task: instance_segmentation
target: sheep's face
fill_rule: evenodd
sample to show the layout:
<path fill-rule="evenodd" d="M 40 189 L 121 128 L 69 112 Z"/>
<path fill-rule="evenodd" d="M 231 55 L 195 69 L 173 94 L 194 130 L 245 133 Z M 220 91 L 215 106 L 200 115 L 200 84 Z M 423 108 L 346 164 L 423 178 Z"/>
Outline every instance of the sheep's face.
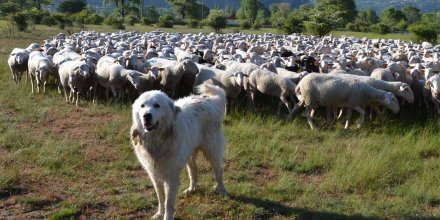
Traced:
<path fill-rule="evenodd" d="M 90 69 L 89 65 L 85 64 L 83 64 L 77 67 L 77 73 L 85 78 L 89 78 L 90 76 Z"/>
<path fill-rule="evenodd" d="M 152 132 L 156 130 L 163 131 L 171 127 L 173 123 L 175 116 L 178 111 L 173 102 L 167 95 L 162 92 L 156 90 L 154 91 L 149 91 L 144 93 L 137 99 L 133 105 L 133 120 L 136 120 L 140 126 L 142 126 L 144 133 Z"/>
<path fill-rule="evenodd" d="M 140 79 L 141 73 L 140 73 L 136 71 L 130 71 L 127 75 L 127 80 L 133 85 L 135 89 L 139 91 L 140 85 Z"/>
<path fill-rule="evenodd" d="M 37 72 L 37 75 L 41 81 L 46 81 L 48 78 L 50 73 L 50 69 L 47 67 L 43 67 L 39 68 L 36 72 Z"/>
<path fill-rule="evenodd" d="M 395 113 L 399 112 L 400 108 L 398 101 L 394 95 L 393 93 L 389 92 L 388 91 L 385 95 L 384 99 L 382 103 L 383 104 L 388 108 L 394 112 Z"/>
<path fill-rule="evenodd" d="M 427 85 L 430 87 L 432 96 L 437 99 L 440 100 L 440 77 L 437 73 L 437 75 L 433 76 L 427 81 Z"/>
<path fill-rule="evenodd" d="M 244 82 L 244 78 L 245 74 L 243 72 L 239 71 L 240 72 L 237 72 L 232 75 L 235 79 L 236 83 L 241 87 L 243 86 Z"/>
<path fill-rule="evenodd" d="M 399 89 L 399 95 L 403 98 L 410 103 L 413 103 L 414 101 L 414 95 L 409 85 L 403 82 Z"/>

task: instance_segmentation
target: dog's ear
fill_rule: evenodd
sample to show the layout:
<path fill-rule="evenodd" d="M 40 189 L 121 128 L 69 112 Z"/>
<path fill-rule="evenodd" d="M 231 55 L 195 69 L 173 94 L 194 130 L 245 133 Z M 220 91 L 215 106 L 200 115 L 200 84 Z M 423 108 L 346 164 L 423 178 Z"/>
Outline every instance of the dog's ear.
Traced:
<path fill-rule="evenodd" d="M 135 146 L 141 144 L 141 135 L 136 124 L 134 122 L 133 124 L 130 131 L 130 139 L 133 145 Z"/>

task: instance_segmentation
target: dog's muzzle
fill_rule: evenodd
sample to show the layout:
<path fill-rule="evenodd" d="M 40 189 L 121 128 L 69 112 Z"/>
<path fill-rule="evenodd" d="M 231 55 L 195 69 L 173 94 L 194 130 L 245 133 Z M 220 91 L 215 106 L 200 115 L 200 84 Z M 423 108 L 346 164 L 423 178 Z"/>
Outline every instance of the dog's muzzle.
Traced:
<path fill-rule="evenodd" d="M 158 126 L 159 122 L 153 123 L 152 120 L 152 114 L 150 113 L 148 113 L 143 116 L 144 120 L 144 126 L 147 131 L 151 131 L 158 128 Z"/>

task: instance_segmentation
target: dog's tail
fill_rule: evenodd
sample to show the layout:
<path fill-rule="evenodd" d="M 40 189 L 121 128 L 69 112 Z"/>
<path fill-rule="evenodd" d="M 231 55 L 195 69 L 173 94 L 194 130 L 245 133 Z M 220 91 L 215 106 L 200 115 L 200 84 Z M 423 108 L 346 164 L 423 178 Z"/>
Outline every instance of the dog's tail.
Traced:
<path fill-rule="evenodd" d="M 225 91 L 221 88 L 218 86 L 214 85 L 208 81 L 211 81 L 209 80 L 198 86 L 195 88 L 196 90 L 199 94 L 208 96 L 213 98 L 216 99 L 221 110 L 224 110 L 226 105 L 226 98 Z"/>

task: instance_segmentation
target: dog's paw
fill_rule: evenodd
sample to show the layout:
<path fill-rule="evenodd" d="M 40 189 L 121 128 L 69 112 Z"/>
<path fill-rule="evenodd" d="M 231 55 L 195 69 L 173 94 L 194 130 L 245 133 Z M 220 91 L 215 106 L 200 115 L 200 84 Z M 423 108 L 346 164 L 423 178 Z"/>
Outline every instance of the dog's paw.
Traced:
<path fill-rule="evenodd" d="M 154 215 L 153 215 L 151 219 L 155 220 L 159 220 L 163 219 L 163 214 L 159 212 L 158 212 Z"/>
<path fill-rule="evenodd" d="M 196 191 L 196 188 L 194 187 L 191 187 L 187 188 L 187 189 L 183 191 L 184 196 L 188 196 L 192 194 Z"/>

